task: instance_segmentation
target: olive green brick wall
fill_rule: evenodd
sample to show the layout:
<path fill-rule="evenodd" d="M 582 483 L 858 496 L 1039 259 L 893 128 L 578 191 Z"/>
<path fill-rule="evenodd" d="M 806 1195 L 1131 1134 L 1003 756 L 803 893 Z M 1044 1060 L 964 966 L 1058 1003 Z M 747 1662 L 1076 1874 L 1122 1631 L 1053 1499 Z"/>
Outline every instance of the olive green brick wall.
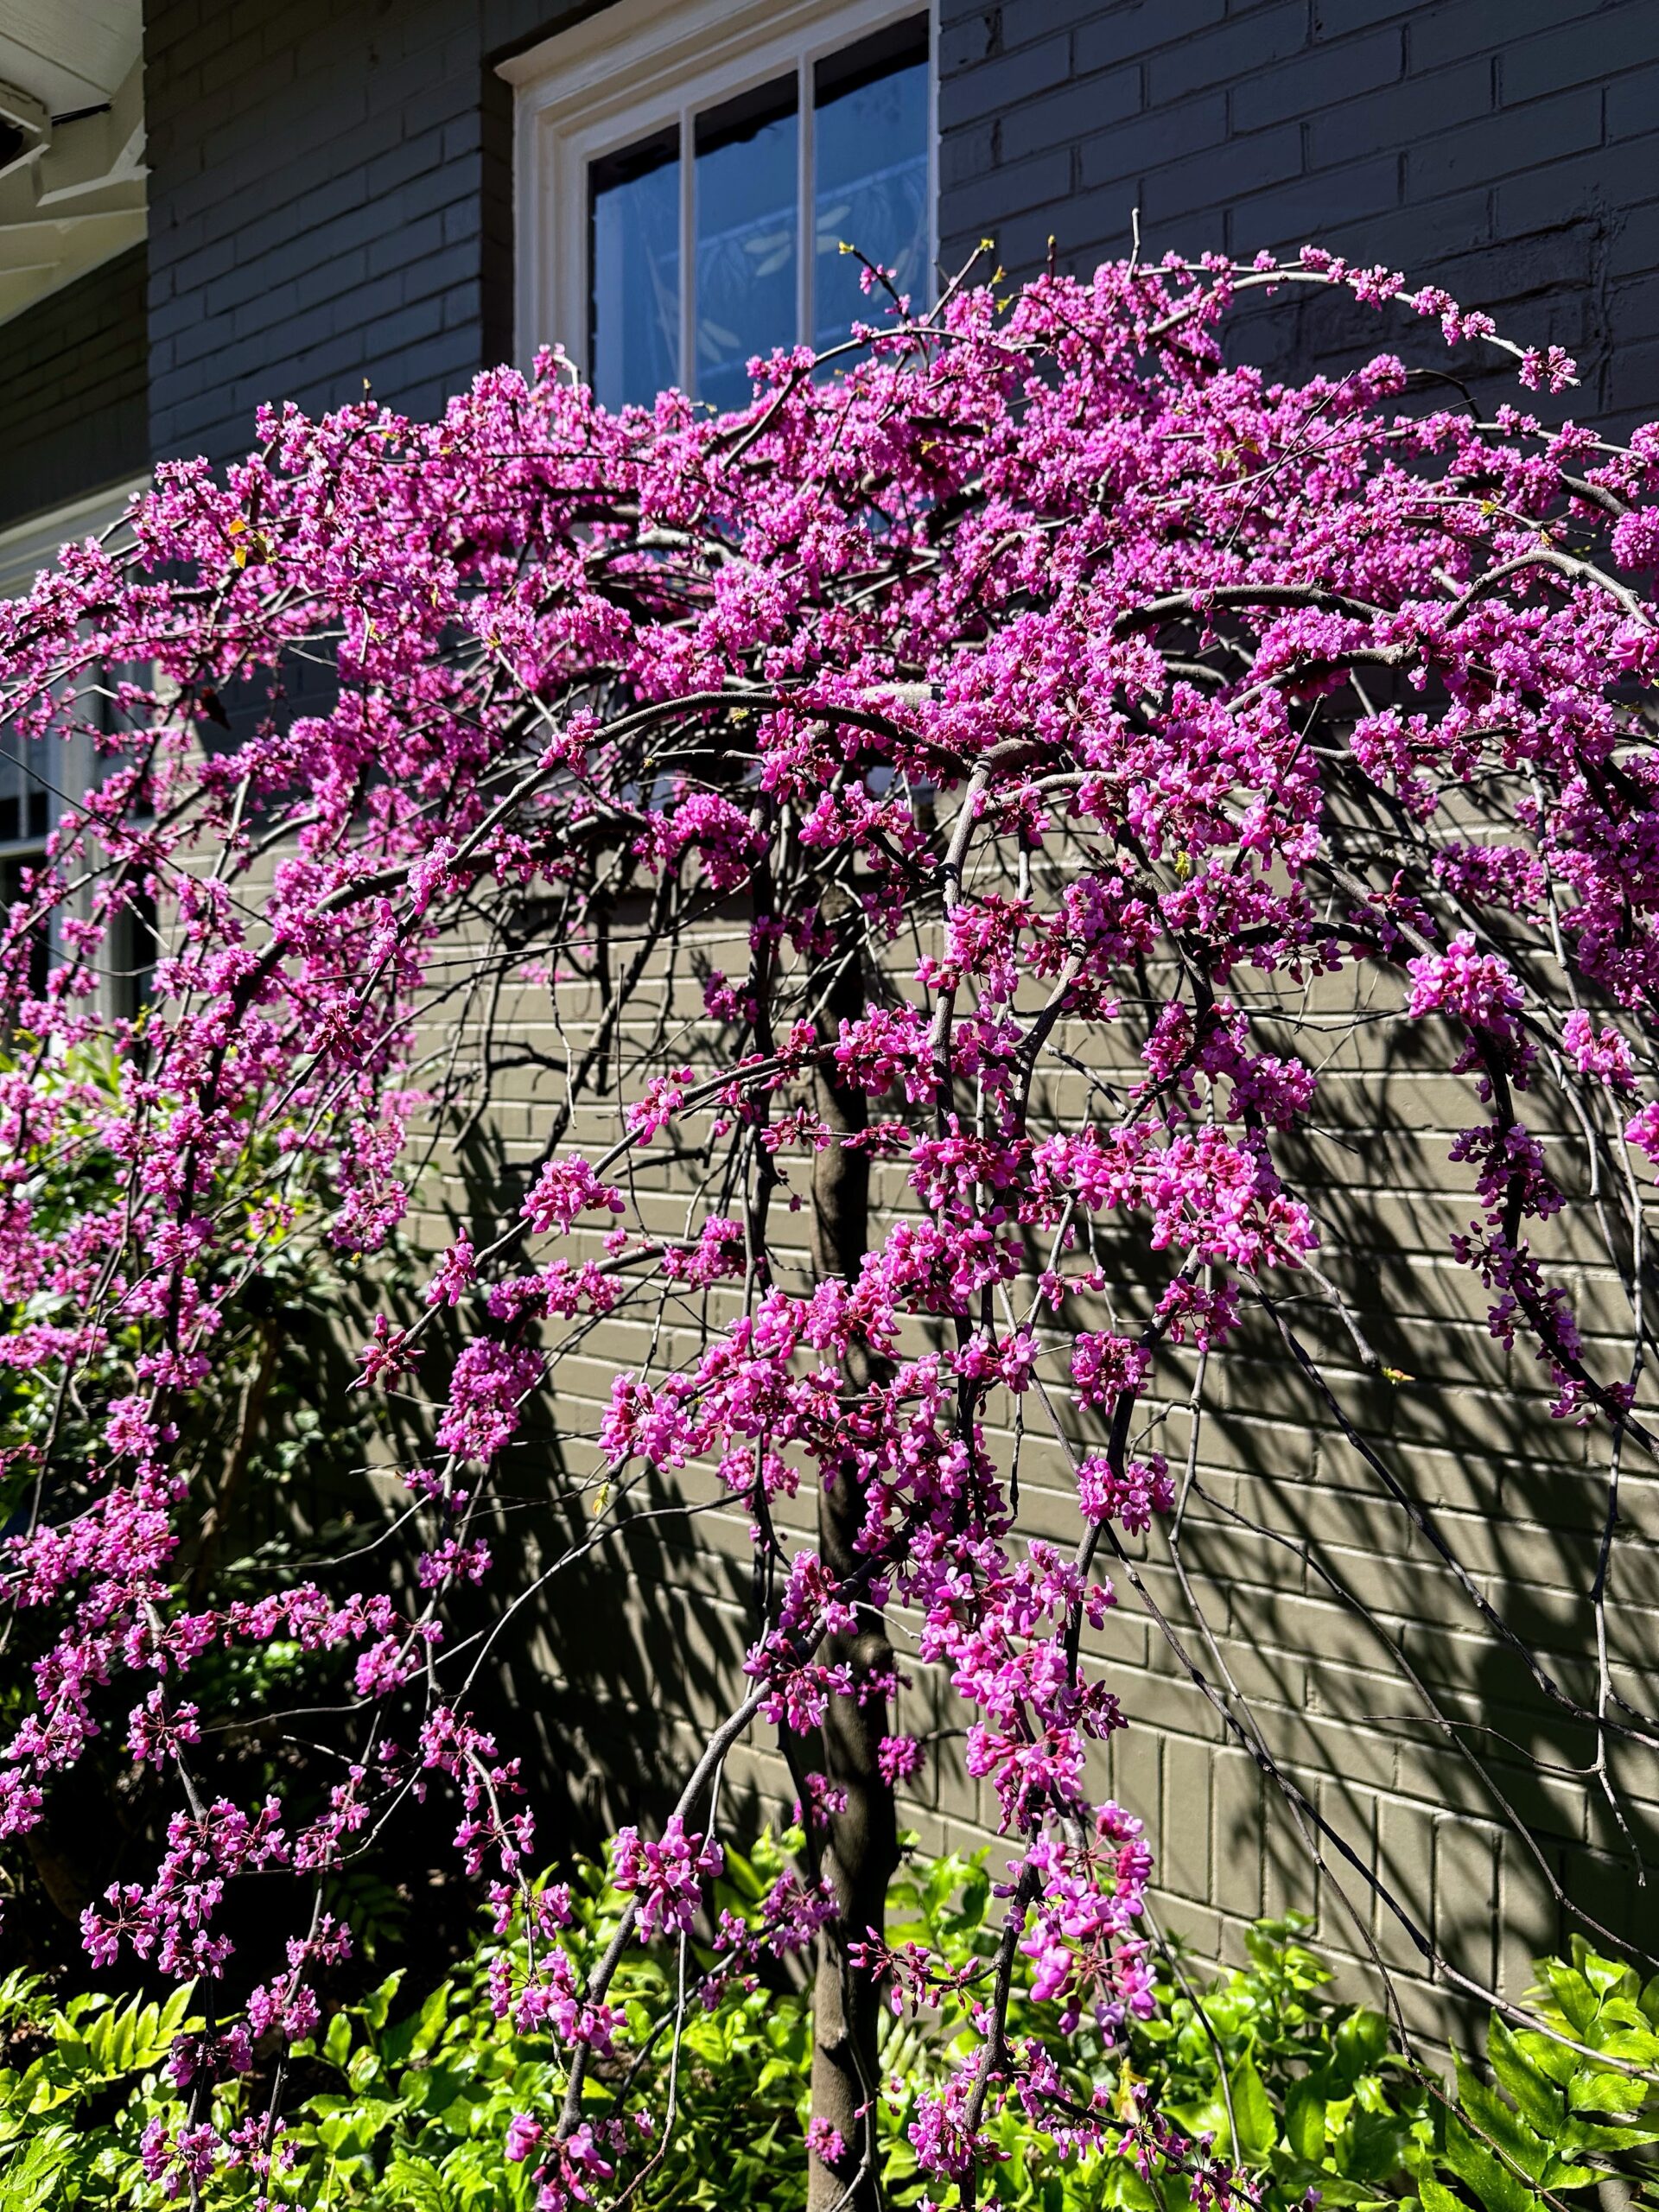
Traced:
<path fill-rule="evenodd" d="M 1563 1919 L 1542 1867 L 1629 1943 L 1652 1939 L 1652 1912 L 1592 1777 L 1593 1740 L 1565 1724 L 1519 1653 L 1505 1647 L 1258 1316 L 1243 1351 L 1211 1360 L 1176 1571 L 1165 1526 L 1135 1547 L 1140 1589 L 1117 1573 L 1118 1605 L 1084 1654 L 1120 1697 L 1130 1725 L 1099 1753 L 1094 1782 L 1146 1820 L 1158 1855 L 1157 1915 L 1211 1958 L 1233 1955 L 1250 1919 L 1294 1906 L 1318 1913 L 1320 1938 L 1357 1980 L 1390 1968 L 1414 2027 L 1444 2038 L 1459 2012 L 1363 1877 L 1376 1876 L 1470 1981 L 1517 1997 L 1538 1948 L 1563 1940 Z M 1595 1693 L 1593 1580 L 1607 1491 L 1607 1434 L 1553 1421 L 1533 1363 L 1491 1338 L 1482 1292 L 1446 1249 L 1472 1211 L 1469 1172 L 1447 1164 L 1450 1136 L 1476 1116 L 1471 1089 L 1433 1069 L 1429 1041 L 1384 1021 L 1325 1070 L 1320 1130 L 1300 1164 L 1351 1256 L 1326 1254 L 1399 1383 L 1368 1375 L 1316 1285 L 1282 1279 L 1287 1319 L 1322 1362 L 1341 1413 L 1372 1442 L 1474 1581 L 1552 1676 L 1581 1697 Z M 546 1745 L 541 1788 L 594 1824 L 682 1769 L 708 1727 L 741 1693 L 739 1662 L 753 1631 L 747 1512 L 695 1468 L 652 1498 L 695 1509 L 685 1519 L 651 1518 L 549 1587 L 502 1670 L 501 1688 Z M 531 1441 L 510 1462 L 508 1482 L 530 1501 L 545 1494 L 550 1448 L 569 1476 L 599 1476 L 594 1436 L 619 1369 L 676 1363 L 694 1340 L 693 1313 L 660 1336 L 645 1306 L 591 1327 L 552 1367 L 552 1441 Z M 560 1086 L 522 1067 L 502 1072 L 469 1171 L 450 1162 L 423 1192 L 423 1233 L 436 1243 L 469 1219 L 498 1176 L 515 1192 L 543 1143 Z M 1612 1682 L 1640 1703 L 1659 1652 L 1659 1493 L 1649 1476 L 1625 1469 L 1608 1629 Z M 1596 1356 L 1622 1373 L 1629 1325 L 1616 1275 L 1582 1208 L 1546 1228 L 1538 1242 L 1571 1289 Z M 1028 1396 L 1020 1454 L 1020 1533 L 1073 1544 L 1080 1529 L 1068 1465 Z M 950 1739 L 907 1814 L 931 1848 L 985 1842 L 995 1813 Z M 599 1008 L 565 990 L 556 1030 L 545 991 L 526 988 L 500 1010 L 499 1052 L 581 1050 Z M 1195 1668 L 1354 1855 L 1358 1872 L 1327 1838 L 1317 1870 L 1281 1795 L 1192 1677 Z M 634 1176 L 643 1226 L 668 1235 L 684 1230 L 687 1165 L 666 1163 L 660 1138 Z M 775 1815 L 792 1796 L 782 1763 L 763 1736 L 731 1767 L 728 1803 Z M 1157 1442 L 1179 1470 L 1189 1452 L 1190 1355 L 1160 1367 L 1166 1419 Z M 1659 1766 L 1618 1750 L 1614 1766 L 1643 1840 L 1659 1834 Z M 539 1508 L 506 1525 L 535 1573 L 593 1510 L 553 1517 Z M 913 1668 L 899 1718 L 918 1733 L 962 1725 L 944 1683 Z M 594 1154 L 621 1130 L 615 1100 L 582 1109 L 568 1141 Z M 1131 1229 L 1102 1235 L 1107 1266 L 1130 1288 L 1144 1268 Z M 1535 1856 L 1457 1745 L 1460 1738 L 1535 1838 Z M 668 1016 L 696 1021 L 701 997 L 683 957 Z M 1107 1041 L 1075 1033 L 1064 1048 L 1110 1074 Z M 1014 1451 L 1011 1407 L 991 1408 L 1004 1467 Z M 779 1524 L 804 1539 L 811 1508 L 806 1485 Z M 623 1034 L 642 1044 L 653 1011 L 642 1004 Z M 597 1255 L 602 1226 L 558 1248 Z M 1065 1390 L 1055 1389 L 1071 1433 L 1088 1433 Z M 1414 1676 L 1440 1701 L 1443 1721 L 1427 1716 Z"/>

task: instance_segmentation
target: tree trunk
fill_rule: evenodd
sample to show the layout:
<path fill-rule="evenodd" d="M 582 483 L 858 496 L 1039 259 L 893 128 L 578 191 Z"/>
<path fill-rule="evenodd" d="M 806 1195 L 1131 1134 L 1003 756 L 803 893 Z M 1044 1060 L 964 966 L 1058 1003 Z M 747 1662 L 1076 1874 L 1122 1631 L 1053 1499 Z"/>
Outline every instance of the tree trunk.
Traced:
<path fill-rule="evenodd" d="M 874 2158 L 880 1986 L 848 1956 L 848 1945 L 883 1927 L 887 1885 L 899 1859 L 893 1792 L 880 1773 L 877 1751 L 888 1724 L 886 1696 L 879 1694 L 861 1703 L 854 1694 L 832 1698 L 823 1728 L 822 1772 L 847 1802 L 829 1816 L 822 1865 L 837 1897 L 838 1915 L 820 1934 L 815 1993 L 811 2116 L 833 2129 L 845 2147 L 838 2157 L 809 2152 L 808 2212 L 874 2212 L 881 2199 Z M 833 1142 L 815 1157 L 812 1187 L 814 1259 L 820 1274 L 855 1280 L 868 1241 L 868 1154 Z M 854 1541 L 866 1510 L 862 1486 L 850 1471 L 826 1471 L 817 1499 L 821 1556 L 837 1580 L 856 1567 Z M 855 1634 L 829 1637 L 821 1649 L 826 1663 L 849 1665 L 855 1682 L 888 1672 L 893 1656 L 881 1619 L 866 1610 Z M 836 1082 L 833 1069 L 821 1069 L 816 1082 L 816 1110 L 827 1128 L 839 1138 L 868 1126 L 868 1101 L 861 1088 Z M 849 912 L 840 948 L 845 957 L 825 1003 L 828 1030 L 864 1011 L 862 974 L 856 951 L 858 912 Z M 862 1392 L 874 1378 L 868 1360 L 850 1359 L 846 1388 Z"/>

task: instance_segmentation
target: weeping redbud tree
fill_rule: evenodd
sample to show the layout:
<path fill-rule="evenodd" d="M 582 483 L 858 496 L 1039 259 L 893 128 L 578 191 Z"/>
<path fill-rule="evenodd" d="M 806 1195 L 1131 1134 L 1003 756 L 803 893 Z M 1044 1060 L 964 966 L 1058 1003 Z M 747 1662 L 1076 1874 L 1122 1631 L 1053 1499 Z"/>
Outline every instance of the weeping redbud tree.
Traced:
<path fill-rule="evenodd" d="M 1646 712 L 1659 655 L 1659 433 L 1618 447 L 1412 377 L 1396 357 L 1294 386 L 1224 363 L 1223 327 L 1241 295 L 1333 287 L 1560 388 L 1572 365 L 1516 350 L 1443 296 L 1309 252 L 1298 264 L 1116 265 L 999 300 L 960 281 L 920 320 L 899 302 L 823 368 L 800 352 L 756 363 L 751 406 L 717 420 L 678 395 L 608 415 L 559 357 L 484 375 L 430 427 L 363 403 L 321 421 L 273 411 L 240 465 L 167 464 L 109 541 L 76 545 L 0 617 L 0 710 L 50 777 L 59 739 L 99 753 L 4 928 L 0 1269 L 9 1318 L 4 1590 L 16 1696 L 0 1775 L 0 1826 L 24 1842 L 93 1744 L 124 1740 L 169 1795 L 164 1842 L 83 1912 L 92 1957 L 200 1980 L 211 2027 L 193 2054 L 193 2125 L 150 2145 L 154 2173 L 202 2196 L 227 2171 L 282 2196 L 283 2052 L 316 2022 L 318 1980 L 353 1941 L 328 1885 L 424 1796 L 453 1795 L 465 1868 L 524 1939 L 496 1976 L 499 2009 L 554 2038 L 565 2090 L 506 2141 L 549 2209 L 635 2192 L 673 2131 L 672 2050 L 687 2010 L 769 1955 L 817 1961 L 809 2203 L 876 2202 L 877 2007 L 966 2004 L 971 2054 L 920 2098 L 911 2136 L 931 2193 L 972 2203 L 995 2115 L 1015 2107 L 1066 2156 L 1120 2145 L 1207 2202 L 1251 2189 L 1153 2110 L 1067 2069 L 1067 2037 L 1151 2005 L 1141 1823 L 1095 1786 L 1120 1707 L 1088 1636 L 1179 1477 L 1159 1448 L 1170 1359 L 1220 1372 L 1246 1325 L 1308 1291 L 1351 1322 L 1341 1211 L 1292 1164 L 1320 1111 L 1319 1062 L 1386 1014 L 1465 1092 L 1469 1224 L 1454 1253 L 1548 1382 L 1554 1412 L 1643 1455 L 1641 1165 L 1659 1153 L 1652 1033 L 1659 789 Z M 537 1886 L 526 1774 L 474 1695 L 489 1647 L 497 1484 L 568 1347 L 619 1315 L 640 1319 L 651 1357 L 615 1376 L 590 1465 L 542 1455 L 587 1517 L 538 1586 L 604 1545 L 623 1579 L 630 1514 L 678 1482 L 734 1503 L 755 1554 L 748 1656 L 672 1807 L 615 1835 L 621 1927 L 579 1970 L 558 1937 L 568 1893 Z M 489 1107 L 490 1053 L 445 1052 L 513 983 L 556 1027 L 573 991 L 599 1010 L 551 1058 L 532 1164 L 365 1334 L 358 1389 L 425 1397 L 431 1451 L 389 1464 L 414 1572 L 369 1543 L 337 1571 L 226 1595 L 210 1542 L 248 1498 L 202 1492 L 199 1408 L 223 1389 L 229 1319 L 283 1240 L 367 1269 L 416 1199 L 419 1164 Z M 894 1719 L 907 1670 L 944 1677 L 1001 1831 L 997 1954 L 975 1983 L 881 1932 L 901 1796 L 938 1748 Z M 198 1687 L 208 1669 L 277 1641 L 312 1656 L 314 1783 L 254 1802 L 224 1794 Z M 750 1923 L 709 1916 L 728 1763 L 768 1745 L 789 1761 L 807 1841 Z M 1630 1360 L 1604 1372 L 1551 1273 L 1545 1226 L 1570 1195 L 1538 1132 L 1565 1114 L 1631 1305 Z M 1005 1402 L 1067 1456 L 1071 1546 L 1023 1536 Z M 633 1945 L 681 1943 L 650 2066 L 619 2058 L 615 1976 Z M 113 949 L 153 913 L 162 950 L 143 1009 L 109 1012 Z M 671 1020 L 656 979 L 718 925 L 740 952 Z M 213 2083 L 257 2063 L 270 2089 L 256 2120 L 216 2127 Z M 226 1932 L 250 1884 L 277 1964 Z M 1016 1968 L 1054 2033 L 1009 2034 Z M 1652 1738 L 1603 1694 L 1590 1721 Z M 662 1230 L 663 1160 L 685 1226 Z"/>

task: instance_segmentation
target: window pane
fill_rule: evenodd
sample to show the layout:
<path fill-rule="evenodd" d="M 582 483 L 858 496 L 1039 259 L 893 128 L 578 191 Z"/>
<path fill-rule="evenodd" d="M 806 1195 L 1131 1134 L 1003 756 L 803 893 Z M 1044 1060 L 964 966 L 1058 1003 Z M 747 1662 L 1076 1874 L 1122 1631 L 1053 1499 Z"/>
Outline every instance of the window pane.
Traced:
<path fill-rule="evenodd" d="M 111 1007 L 117 1018 L 134 1021 L 153 997 L 155 969 L 161 950 L 158 913 L 154 898 L 140 888 L 129 889 L 126 904 L 118 912 L 106 938 L 105 958 L 110 968 Z"/>
<path fill-rule="evenodd" d="M 680 181 L 677 130 L 671 130 L 589 165 L 590 358 L 594 393 L 607 408 L 652 401 L 661 389 L 678 381 Z"/>
<path fill-rule="evenodd" d="M 9 731 L 0 734 L 0 842 L 13 842 L 22 840 L 43 841 L 50 826 L 50 793 L 31 772 L 27 761 L 32 741 L 22 740 Z"/>
<path fill-rule="evenodd" d="M 928 118 L 928 37 L 926 19 L 920 16 L 818 63 L 815 83 L 814 345 L 819 351 L 844 340 L 854 320 L 879 322 L 888 302 L 884 291 L 868 296 L 860 289 L 861 263 L 838 251 L 844 239 L 895 275 L 896 286 L 920 311 L 929 296 Z"/>
<path fill-rule="evenodd" d="M 751 396 L 745 364 L 753 355 L 792 344 L 797 336 L 798 149 L 796 83 L 793 78 L 776 81 L 697 118 L 696 132 L 696 391 L 721 410 L 744 405 Z"/>

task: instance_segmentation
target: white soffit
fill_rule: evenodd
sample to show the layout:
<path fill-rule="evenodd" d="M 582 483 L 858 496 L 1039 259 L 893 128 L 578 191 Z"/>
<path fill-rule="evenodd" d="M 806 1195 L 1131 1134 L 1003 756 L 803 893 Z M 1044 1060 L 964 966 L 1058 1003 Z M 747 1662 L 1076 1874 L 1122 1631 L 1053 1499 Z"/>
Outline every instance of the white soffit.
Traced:
<path fill-rule="evenodd" d="M 142 0 L 0 0 L 0 321 L 15 315 L 40 298 L 144 238 L 146 217 L 142 59 Z"/>

